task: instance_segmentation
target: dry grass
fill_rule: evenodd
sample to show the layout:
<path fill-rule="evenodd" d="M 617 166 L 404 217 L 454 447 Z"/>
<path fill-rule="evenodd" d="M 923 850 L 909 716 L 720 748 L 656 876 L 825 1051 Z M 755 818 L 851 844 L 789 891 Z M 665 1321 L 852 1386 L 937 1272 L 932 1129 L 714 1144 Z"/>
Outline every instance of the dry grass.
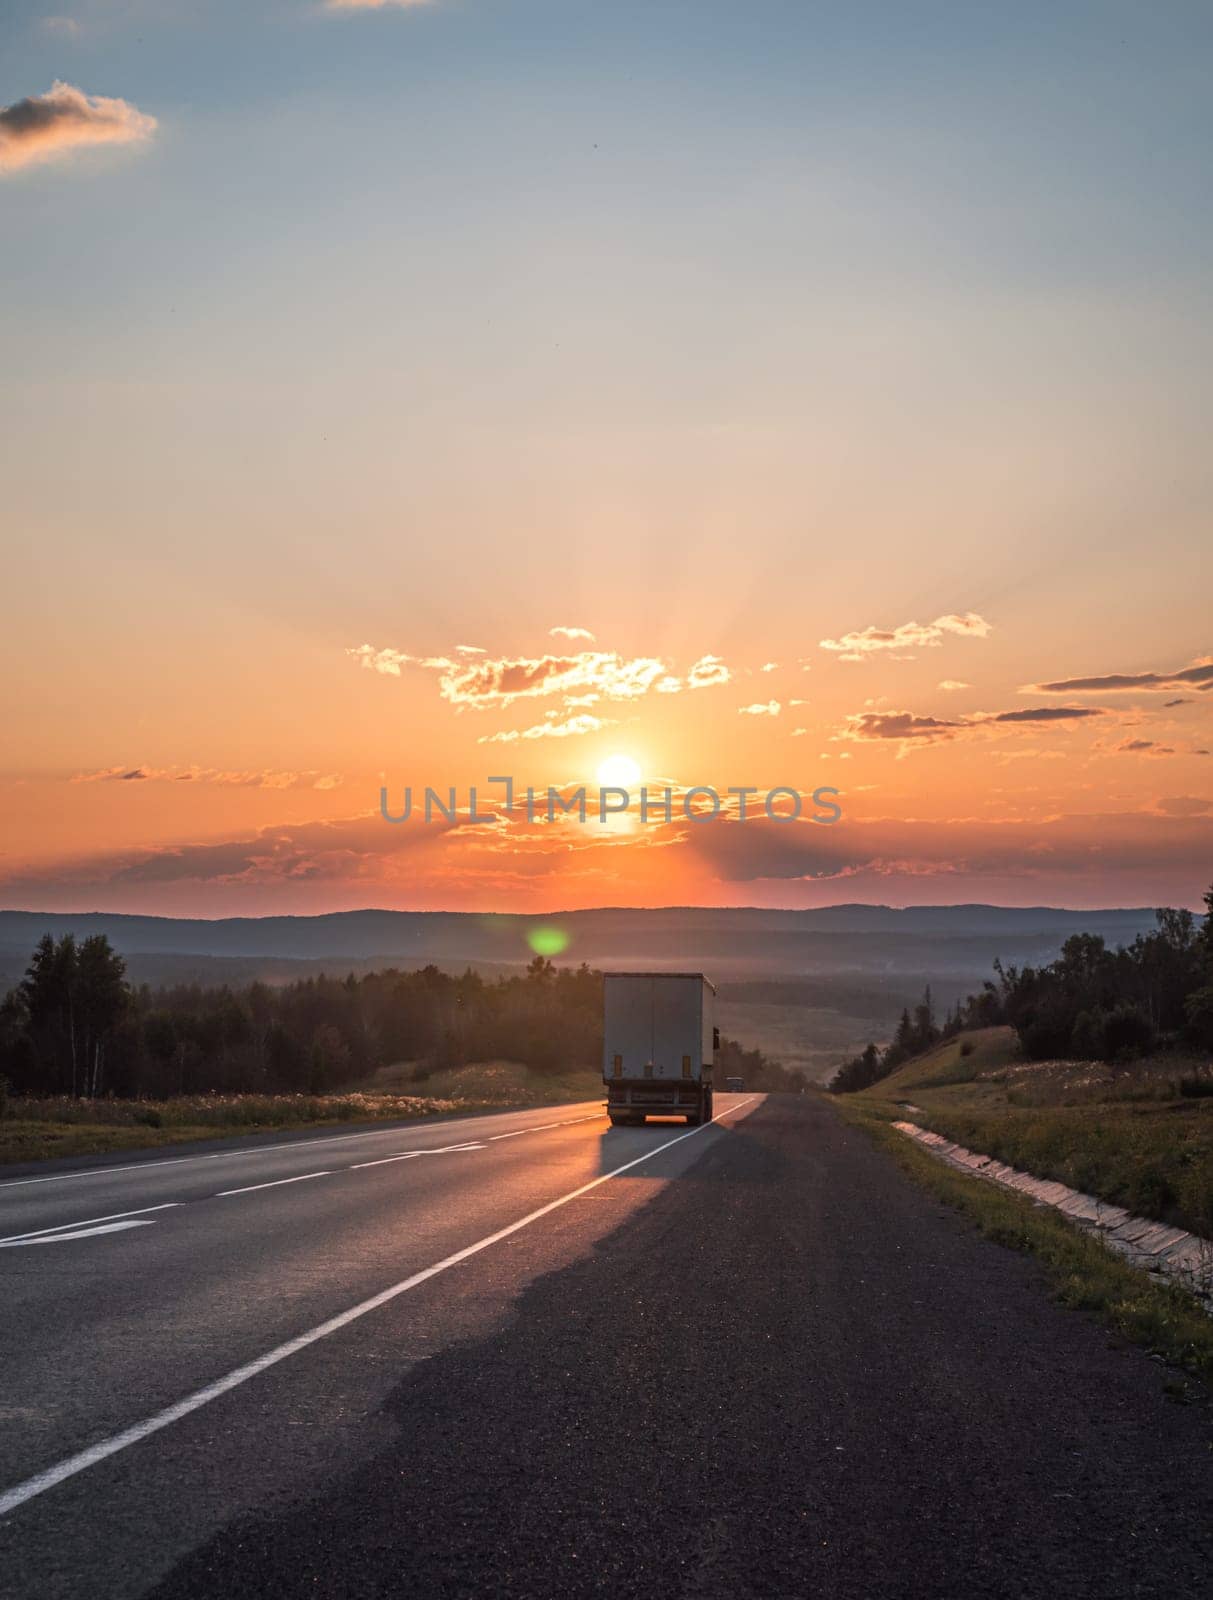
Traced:
<path fill-rule="evenodd" d="M 435 1072 L 419 1078 L 415 1064 L 405 1063 L 379 1069 L 363 1086 L 370 1092 L 405 1091 L 505 1107 L 564 1103 L 603 1098 L 602 1076 L 598 1069 L 572 1068 L 559 1073 L 539 1072 L 520 1063 L 498 1060 Z"/>
<path fill-rule="evenodd" d="M 417 1119 L 435 1115 L 583 1100 L 602 1096 L 601 1076 L 585 1071 L 557 1075 L 537 1074 L 515 1063 L 496 1062 L 469 1066 L 418 1081 L 414 1066 L 385 1068 L 359 1091 L 330 1095 L 201 1095 L 162 1100 L 75 1100 L 65 1097 L 10 1099 L 0 1125 L 0 1164 L 154 1147 L 233 1134 L 309 1128 L 343 1123 Z"/>
<path fill-rule="evenodd" d="M 148 1148 L 239 1133 L 251 1133 L 378 1120 L 405 1120 L 477 1108 L 463 1101 L 426 1096 L 347 1094 L 339 1096 L 281 1095 L 206 1095 L 167 1100 L 73 1100 L 66 1098 L 10 1100 L 8 1114 L 0 1124 L 0 1163 Z"/>

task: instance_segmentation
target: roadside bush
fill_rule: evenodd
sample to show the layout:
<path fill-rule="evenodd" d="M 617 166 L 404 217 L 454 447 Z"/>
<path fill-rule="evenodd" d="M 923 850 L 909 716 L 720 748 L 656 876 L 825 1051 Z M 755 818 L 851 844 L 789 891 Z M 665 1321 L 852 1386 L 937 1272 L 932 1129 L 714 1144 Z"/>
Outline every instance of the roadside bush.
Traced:
<path fill-rule="evenodd" d="M 1083 1010 L 1077 1017 L 1071 1034 L 1069 1054 L 1075 1059 L 1091 1061 L 1102 1060 L 1106 1050 L 1104 1020 L 1102 1013 Z"/>
<path fill-rule="evenodd" d="M 1155 1029 L 1147 1016 L 1135 1005 L 1122 1003 L 1105 1016 L 1103 1023 L 1104 1047 L 1106 1056 L 1113 1060 L 1121 1059 L 1149 1050 L 1155 1041 Z"/>

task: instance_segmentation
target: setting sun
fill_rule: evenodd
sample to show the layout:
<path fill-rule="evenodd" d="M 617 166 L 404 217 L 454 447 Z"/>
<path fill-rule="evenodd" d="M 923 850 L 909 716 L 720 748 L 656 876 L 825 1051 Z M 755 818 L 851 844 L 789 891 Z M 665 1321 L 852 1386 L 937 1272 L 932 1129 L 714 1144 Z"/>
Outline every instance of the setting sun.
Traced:
<path fill-rule="evenodd" d="M 637 762 L 627 755 L 615 754 L 605 759 L 597 768 L 596 779 L 601 786 L 612 786 L 629 789 L 640 781 L 641 769 Z"/>

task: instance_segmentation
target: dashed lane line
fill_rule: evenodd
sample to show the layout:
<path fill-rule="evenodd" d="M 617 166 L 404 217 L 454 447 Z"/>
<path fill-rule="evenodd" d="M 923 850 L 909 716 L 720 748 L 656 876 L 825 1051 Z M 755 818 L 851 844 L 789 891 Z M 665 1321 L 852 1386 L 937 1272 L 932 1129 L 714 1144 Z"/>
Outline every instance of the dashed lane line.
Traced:
<path fill-rule="evenodd" d="M 374 1137 L 383 1138 L 399 1133 L 407 1133 L 409 1129 L 375 1128 L 363 1132 L 340 1135 L 320 1134 L 311 1139 L 291 1141 L 239 1150 L 221 1151 L 174 1158 L 163 1158 L 120 1165 L 95 1167 L 72 1172 L 51 1174 L 14 1180 L 0 1180 L 0 1189 L 100 1177 L 172 1165 L 191 1164 L 207 1161 L 238 1159 L 310 1146 L 329 1146 Z M 465 1119 L 467 1124 L 488 1120 L 494 1113 Z M 606 1113 L 596 1113 L 586 1117 L 571 1119 L 569 1123 L 597 1119 Z M 529 1126 L 519 1132 L 538 1131 Z"/>
<path fill-rule="evenodd" d="M 273 1366 L 338 1331 L 416 1287 L 524 1229 L 571 1202 L 680 1143 L 697 1136 L 757 1098 L 750 1095 L 706 1123 L 691 1128 L 488 1235 L 237 1368 L 172 1405 L 26 1479 L 0 1495 L 0 1517 L 4 1517 L 22 1505 L 94 1465 L 138 1443 L 238 1387 Z"/>
<path fill-rule="evenodd" d="M 225 1191 L 217 1191 L 216 1198 L 238 1195 L 299 1182 L 332 1174 L 328 1168 L 320 1171 L 238 1188 Z"/>

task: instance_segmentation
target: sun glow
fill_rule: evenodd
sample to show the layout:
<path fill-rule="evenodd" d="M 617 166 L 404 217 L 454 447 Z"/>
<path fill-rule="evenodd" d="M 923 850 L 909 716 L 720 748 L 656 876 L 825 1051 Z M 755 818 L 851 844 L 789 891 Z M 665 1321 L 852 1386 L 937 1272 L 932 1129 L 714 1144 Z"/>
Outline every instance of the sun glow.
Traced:
<path fill-rule="evenodd" d="M 638 763 L 628 755 L 616 754 L 605 759 L 597 768 L 596 779 L 601 786 L 610 786 L 628 789 L 638 783 L 641 777 L 641 769 Z"/>

